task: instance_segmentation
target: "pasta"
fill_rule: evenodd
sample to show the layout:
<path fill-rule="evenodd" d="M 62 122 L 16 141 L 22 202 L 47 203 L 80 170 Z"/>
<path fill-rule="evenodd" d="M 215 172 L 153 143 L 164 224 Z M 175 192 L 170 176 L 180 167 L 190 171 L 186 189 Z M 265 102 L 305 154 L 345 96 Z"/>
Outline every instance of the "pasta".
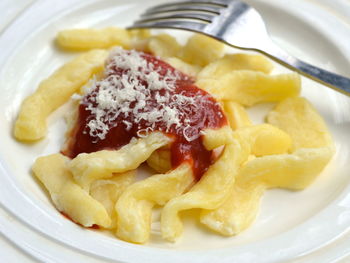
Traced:
<path fill-rule="evenodd" d="M 171 156 L 170 149 L 159 149 L 155 151 L 151 154 L 151 155 L 147 160 L 147 164 L 153 169 L 159 173 L 165 173 L 171 169 Z"/>
<path fill-rule="evenodd" d="M 301 88 L 300 76 L 296 73 L 291 73 L 275 75 L 269 75 L 264 73 L 248 70 L 237 70 L 230 73 L 226 74 L 219 78 L 219 81 L 211 79 L 199 79 L 196 85 L 214 95 L 217 100 L 221 101 L 234 101 L 246 106 L 251 106 L 258 103 L 265 102 L 277 102 L 289 97 L 298 96 Z"/>
<path fill-rule="evenodd" d="M 182 231 L 182 225 L 178 213 L 181 211 L 193 208 L 214 209 L 221 205 L 227 198 L 234 184 L 234 179 L 237 173 L 239 166 L 244 159 L 244 151 L 236 140 L 233 137 L 228 144 L 226 144 L 225 149 L 221 157 L 211 166 L 198 183 L 193 186 L 188 192 L 178 197 L 172 199 L 164 206 L 161 219 L 162 235 L 164 238 L 170 241 L 174 241 L 178 238 Z"/>
<path fill-rule="evenodd" d="M 66 165 L 68 158 L 58 154 L 54 154 L 47 156 L 38 158 L 33 167 L 33 171 L 37 178 L 43 183 L 50 194 L 51 198 L 58 210 L 65 213 L 76 222 L 84 226 L 88 226 L 98 225 L 103 227 L 107 227 L 111 224 L 111 220 L 108 215 L 106 210 L 99 202 L 94 199 L 78 185 L 74 181 L 70 172 L 67 168 Z"/>
<path fill-rule="evenodd" d="M 160 34 L 150 38 L 148 45 L 148 50 L 155 55 L 159 56 L 163 58 L 176 56 L 179 52 L 181 50 L 181 46 L 174 37 L 171 36 L 167 34 Z"/>
<path fill-rule="evenodd" d="M 111 47 L 115 45 L 120 45 L 126 48 L 128 48 L 130 44 L 130 36 L 126 30 L 124 29 L 113 27 L 101 29 L 76 29 L 64 30 L 58 33 L 56 40 L 58 45 L 63 48 L 70 50 L 85 50 L 103 48 L 107 48 Z"/>
<path fill-rule="evenodd" d="M 253 124 L 249 117 L 244 107 L 240 104 L 233 101 L 226 101 L 222 104 L 224 104 L 224 108 L 230 125 L 232 129 L 232 130 L 236 130 L 239 127 L 249 126 Z"/>
<path fill-rule="evenodd" d="M 193 178 L 191 168 L 188 164 L 184 164 L 166 174 L 154 175 L 129 187 L 122 195 L 116 204 L 116 209 L 118 216 L 118 221 L 117 236 L 128 241 L 138 243 L 144 243 L 149 239 L 151 222 L 151 212 L 152 208 L 155 204 L 162 205 L 166 204 L 170 200 L 182 194 L 193 182 Z"/>
<path fill-rule="evenodd" d="M 200 66 L 187 63 L 180 59 L 176 57 L 166 57 L 164 60 L 172 66 L 178 69 L 184 73 L 190 76 L 195 77 L 198 75 L 202 68 Z"/>
<path fill-rule="evenodd" d="M 273 67 L 272 63 L 267 59 L 261 55 L 239 54 L 230 54 L 216 60 L 209 64 L 201 71 L 199 75 L 199 79 L 216 79 L 225 75 L 226 74 L 236 70 L 250 70 L 264 73 L 268 74 L 272 71 Z"/>
<path fill-rule="evenodd" d="M 96 180 L 110 178 L 115 173 L 120 173 L 135 169 L 150 156 L 153 151 L 169 143 L 170 142 L 169 138 L 160 133 L 153 133 L 145 138 L 135 140 L 117 151 L 104 150 L 88 154 L 81 154 L 72 160 L 69 164 L 69 168 L 73 175 L 75 180 L 85 189 L 88 190 L 91 183 Z"/>
<path fill-rule="evenodd" d="M 90 187 L 90 193 L 91 197 L 101 203 L 105 208 L 111 220 L 110 226 L 105 228 L 111 229 L 115 229 L 117 226 L 117 214 L 115 210 L 115 204 L 127 187 L 128 187 L 135 182 L 136 170 L 132 170 L 127 172 L 119 174 L 114 174 L 112 178 L 107 179 L 103 179 L 97 180 L 92 183 Z"/>
<path fill-rule="evenodd" d="M 184 46 L 180 45 L 173 36 L 163 33 L 154 36 L 150 30 L 128 30 L 112 27 L 103 29 L 81 29 L 63 30 L 57 34 L 56 44 L 63 49 L 87 51 L 61 67 L 47 79 L 42 82 L 34 93 L 24 100 L 14 126 L 15 138 L 21 141 L 36 141 L 46 136 L 46 120 L 50 114 L 76 94 L 76 109 L 68 119 L 67 139 L 60 153 L 39 157 L 31 168 L 34 174 L 47 190 L 55 207 L 74 222 L 85 227 L 98 227 L 112 231 L 117 237 L 128 242 L 144 244 L 151 239 L 152 212 L 155 206 L 161 207 L 161 234 L 165 240 L 173 242 L 179 238 L 183 230 L 181 212 L 190 209 L 200 209 L 199 221 L 206 227 L 224 236 L 236 235 L 250 226 L 258 215 L 260 200 L 266 190 L 277 187 L 295 190 L 305 189 L 322 171 L 335 153 L 332 138 L 322 118 L 306 99 L 300 97 L 301 83 L 299 75 L 295 73 L 272 75 L 273 64 L 263 56 L 251 54 L 224 54 L 225 46 L 219 42 L 199 34 L 192 35 Z M 246 107 L 265 102 L 274 102 L 277 106 L 267 115 L 266 123 L 256 124 L 250 119 Z M 135 176 L 145 163 L 156 173 L 141 180 Z"/>
<path fill-rule="evenodd" d="M 329 161 L 333 153 L 333 144 L 329 133 L 323 121 L 310 104 L 304 98 L 288 98 L 278 104 L 276 108 L 268 114 L 268 122 L 272 123 L 284 130 L 289 135 L 292 140 L 288 139 L 288 143 L 289 147 L 285 147 L 287 142 L 285 135 L 275 136 L 270 138 L 264 136 L 265 130 L 256 129 L 249 131 L 250 127 L 240 126 L 237 131 L 244 134 L 240 137 L 251 145 L 251 149 L 258 148 L 261 154 L 261 157 L 251 159 L 241 168 L 233 191 L 230 196 L 222 206 L 214 210 L 203 211 L 200 219 L 202 223 L 215 231 L 224 235 L 235 235 L 247 228 L 253 221 L 257 215 L 260 199 L 266 189 L 270 188 L 279 187 L 294 190 L 300 190 L 310 185 L 315 178 Z M 262 132 L 259 145 L 255 145 L 257 140 L 252 140 L 248 133 Z M 277 154 L 271 154 L 270 149 L 272 141 L 277 149 L 271 150 Z M 267 152 L 261 151 L 266 148 Z M 288 151 L 293 152 L 288 155 Z"/>
<path fill-rule="evenodd" d="M 17 139 L 22 141 L 34 141 L 43 138 L 46 134 L 46 119 L 48 115 L 62 105 L 84 84 L 96 73 L 102 69 L 104 62 L 107 57 L 108 52 L 104 50 L 92 50 L 85 54 L 83 54 L 63 66 L 47 79 L 42 81 L 35 93 L 27 97 L 22 104 L 20 112 L 15 124 L 14 134 Z M 61 91 L 58 94 L 57 90 Z"/>
<path fill-rule="evenodd" d="M 179 53 L 179 57 L 188 63 L 200 66 L 205 66 L 211 62 L 215 61 L 223 55 L 224 49 L 224 45 L 218 41 L 203 35 L 194 34 L 188 41 L 185 46 L 181 49 Z"/>

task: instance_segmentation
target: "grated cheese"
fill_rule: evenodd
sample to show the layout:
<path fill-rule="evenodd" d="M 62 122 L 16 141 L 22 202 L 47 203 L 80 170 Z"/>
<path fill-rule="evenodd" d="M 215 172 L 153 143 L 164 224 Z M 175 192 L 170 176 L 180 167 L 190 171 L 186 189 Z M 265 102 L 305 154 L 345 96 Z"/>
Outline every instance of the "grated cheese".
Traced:
<path fill-rule="evenodd" d="M 192 141 L 199 137 L 201 133 L 191 130 L 190 123 L 189 114 L 195 114 L 203 98 L 202 96 L 198 96 L 190 97 L 183 94 L 174 93 L 176 86 L 176 82 L 183 76 L 177 71 L 166 70 L 166 72 L 159 66 L 156 60 L 154 64 L 144 58 L 146 54 L 133 50 L 125 50 L 118 47 L 113 50 L 107 60 L 106 67 L 104 74 L 105 78 L 101 80 L 94 79 L 86 90 L 87 94 L 81 102 L 91 114 L 87 124 L 89 135 L 94 138 L 96 142 L 105 138 L 109 130 L 118 125 L 125 125 L 126 129 L 129 130 L 143 121 L 149 127 L 145 129 L 140 129 L 141 125 L 138 128 L 137 136 L 141 137 L 145 136 L 159 126 L 161 131 L 168 132 L 172 129 L 183 133 L 184 137 L 187 141 Z"/>

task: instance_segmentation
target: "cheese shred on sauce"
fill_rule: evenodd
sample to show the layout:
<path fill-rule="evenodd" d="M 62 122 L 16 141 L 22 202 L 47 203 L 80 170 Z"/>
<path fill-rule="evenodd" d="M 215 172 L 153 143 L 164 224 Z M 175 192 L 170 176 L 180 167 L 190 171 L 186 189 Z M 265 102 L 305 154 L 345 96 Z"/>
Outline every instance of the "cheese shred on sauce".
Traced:
<path fill-rule="evenodd" d="M 169 132 L 171 127 L 181 131 L 187 140 L 191 141 L 198 138 L 199 134 L 194 136 L 186 134 L 186 130 L 190 128 L 190 121 L 179 108 L 187 108 L 191 111 L 197 111 L 200 104 L 201 96 L 189 97 L 182 94 L 178 94 L 174 93 L 176 83 L 179 81 L 185 81 L 190 82 L 190 78 L 175 70 L 167 69 L 164 75 L 164 68 L 157 66 L 158 61 L 148 61 L 143 57 L 144 53 L 141 53 L 134 50 L 125 50 L 121 48 L 115 48 L 112 52 L 108 60 L 104 74 L 106 78 L 98 81 L 94 80 L 91 84 L 87 92 L 91 94 L 89 101 L 83 100 L 82 102 L 91 113 L 93 117 L 87 124 L 90 136 L 103 140 L 110 129 L 119 123 L 114 121 L 120 117 L 124 119 L 122 122 L 126 126 L 127 130 L 131 129 L 132 123 L 127 120 L 132 114 L 134 123 L 145 123 L 149 126 L 148 129 L 140 129 L 138 134 L 141 138 L 143 134 L 153 131 L 158 122 L 163 122 L 165 127 L 160 127 L 160 131 Z"/>
<path fill-rule="evenodd" d="M 171 137 L 172 141 L 169 147 L 171 154 L 171 162 L 173 169 L 184 162 L 188 162 L 192 165 L 194 177 L 199 178 L 204 173 L 213 161 L 213 154 L 204 147 L 201 137 L 205 129 L 219 128 L 228 123 L 219 104 L 205 91 L 200 89 L 193 84 L 194 80 L 153 55 L 131 50 L 124 50 L 116 47 L 111 53 L 107 60 L 102 80 L 93 79 L 80 102 L 77 121 L 68 138 L 66 149 L 62 152 L 71 158 L 75 158 L 79 153 L 88 153 L 103 150 L 115 150 L 129 143 L 132 139 L 143 137 L 154 131 L 160 131 Z"/>

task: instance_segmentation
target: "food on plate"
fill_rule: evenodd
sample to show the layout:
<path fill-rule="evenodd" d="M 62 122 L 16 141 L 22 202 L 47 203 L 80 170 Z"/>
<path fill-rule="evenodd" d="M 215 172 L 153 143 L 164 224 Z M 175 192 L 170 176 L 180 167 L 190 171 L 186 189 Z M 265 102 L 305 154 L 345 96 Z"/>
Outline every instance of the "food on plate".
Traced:
<path fill-rule="evenodd" d="M 313 182 L 316 176 L 320 174 L 331 158 L 334 152 L 333 142 L 324 122 L 320 116 L 306 99 L 299 97 L 293 97 L 282 101 L 268 114 L 268 122 L 272 124 L 275 129 L 281 128 L 277 134 L 269 134 L 268 129 L 255 130 L 259 137 L 253 141 L 251 135 L 246 133 L 247 126 L 236 130 L 238 134 L 243 133 L 243 136 L 249 136 L 244 140 L 253 142 L 252 154 L 254 148 L 259 151 L 240 170 L 236 178 L 234 189 L 224 204 L 216 209 L 202 212 L 200 221 L 213 230 L 224 235 L 234 235 L 247 228 L 255 218 L 258 211 L 260 200 L 264 191 L 269 188 L 279 187 L 294 190 L 299 190 L 303 189 Z M 265 144 L 264 141 L 270 141 L 270 145 Z"/>
<path fill-rule="evenodd" d="M 116 45 L 128 48 L 130 44 L 130 35 L 127 30 L 115 27 L 107 27 L 109 28 L 97 29 L 75 29 L 65 30 L 58 33 L 56 40 L 57 44 L 62 48 L 70 50 L 78 50 L 101 49 L 108 48 Z"/>
<path fill-rule="evenodd" d="M 34 141 L 43 138 L 46 134 L 46 120 L 49 114 L 68 101 L 70 97 L 96 73 L 102 69 L 108 53 L 106 50 L 93 50 L 77 57 L 60 68 L 47 79 L 41 82 L 37 90 L 23 101 L 18 117 L 16 121 L 14 130 L 15 136 L 18 140 L 29 141 Z"/>
<path fill-rule="evenodd" d="M 61 67 L 50 77 L 42 82 L 37 90 L 24 100 L 14 127 L 14 137 L 21 141 L 34 141 L 44 138 L 47 132 L 46 120 L 51 113 L 66 102 L 72 101 L 76 109 L 69 113 L 65 143 L 60 152 L 38 158 L 32 167 L 33 173 L 44 185 L 57 209 L 73 221 L 85 227 L 96 227 L 110 230 L 120 239 L 135 243 L 145 243 L 151 238 L 152 214 L 155 206 L 161 207 L 160 229 L 163 238 L 169 241 L 177 241 L 183 230 L 181 211 L 192 209 L 200 209 L 199 221 L 206 227 L 222 235 L 231 236 L 239 233 L 250 226 L 258 215 L 260 199 L 267 189 L 277 187 L 298 190 L 305 189 L 322 171 L 334 153 L 332 138 L 322 118 L 307 100 L 299 96 L 302 83 L 297 73 L 271 74 L 274 65 L 263 56 L 243 53 L 225 54 L 225 45 L 204 35 L 193 34 L 184 46 L 178 43 L 175 37 L 164 33 L 154 35 L 148 30 L 126 30 L 112 27 L 103 29 L 77 29 L 60 31 L 57 36 L 57 45 L 65 49 L 87 51 Z M 268 113 L 266 123 L 253 123 L 246 108 L 263 102 L 276 102 L 275 108 Z M 136 176 L 145 164 L 154 170 L 154 174 L 141 179 Z"/>
<path fill-rule="evenodd" d="M 224 44 L 209 37 L 199 34 L 194 34 L 188 40 L 186 44 L 183 48 L 179 50 L 178 56 L 183 60 L 188 63 L 201 66 L 205 66 L 214 61 L 222 57 L 224 53 Z"/>
<path fill-rule="evenodd" d="M 68 158 L 60 154 L 55 154 L 38 158 L 34 164 L 32 169 L 38 179 L 43 183 L 50 194 L 52 200 L 58 210 L 66 214 L 73 220 L 84 226 L 91 226 L 94 224 L 104 227 L 108 227 L 111 223 L 111 221 L 104 206 L 93 198 L 78 185 L 74 181 L 72 176 L 66 165 Z"/>
<path fill-rule="evenodd" d="M 297 96 L 300 92 L 301 86 L 300 76 L 296 73 L 291 73 L 275 75 L 270 75 L 260 72 L 248 70 L 235 70 L 220 77 L 219 83 L 216 79 L 208 78 L 200 78 L 196 83 L 199 87 L 205 90 L 214 96 L 218 101 L 234 101 L 246 106 L 251 106 L 258 103 L 265 102 L 276 102 L 291 97 Z M 235 83 L 234 87 L 231 83 Z"/>

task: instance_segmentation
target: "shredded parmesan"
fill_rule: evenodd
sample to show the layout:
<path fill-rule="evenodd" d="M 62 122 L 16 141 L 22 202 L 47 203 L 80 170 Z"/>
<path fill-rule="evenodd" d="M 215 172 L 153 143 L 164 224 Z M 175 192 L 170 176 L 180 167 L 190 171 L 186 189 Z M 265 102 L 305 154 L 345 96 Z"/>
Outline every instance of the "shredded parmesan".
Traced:
<path fill-rule="evenodd" d="M 203 97 L 199 96 L 195 96 L 191 97 L 173 92 L 180 77 L 178 71 L 165 70 L 159 66 L 156 60 L 154 64 L 144 58 L 145 54 L 134 50 L 125 50 L 121 48 L 115 48 L 111 53 L 106 63 L 106 68 L 104 74 L 105 78 L 101 80 L 93 79 L 86 91 L 88 93 L 81 102 L 91 114 L 87 124 L 89 135 L 95 138 L 96 141 L 105 139 L 109 129 L 118 125 L 125 125 L 127 131 L 136 125 L 143 123 L 146 129 L 141 129 L 141 125 L 137 127 L 138 130 L 137 135 L 141 137 L 146 135 L 157 127 L 162 131 L 168 132 L 172 129 L 183 133 L 184 137 L 187 141 L 191 141 L 199 137 L 201 133 L 191 131 L 189 114 L 195 114 Z"/>

